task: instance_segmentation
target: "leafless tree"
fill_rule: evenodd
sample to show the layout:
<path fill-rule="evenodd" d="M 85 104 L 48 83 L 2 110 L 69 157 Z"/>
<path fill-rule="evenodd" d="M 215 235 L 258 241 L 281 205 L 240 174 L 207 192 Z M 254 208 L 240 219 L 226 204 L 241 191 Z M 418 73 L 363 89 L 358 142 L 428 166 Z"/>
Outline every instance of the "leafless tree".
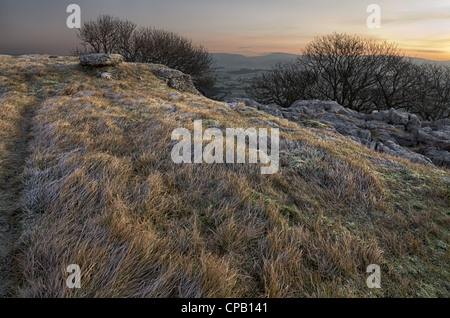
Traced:
<path fill-rule="evenodd" d="M 371 101 L 375 109 L 379 111 L 393 108 L 398 109 L 407 109 L 411 100 L 411 91 L 413 87 L 414 72 L 414 65 L 411 59 L 401 55 L 380 56 L 380 58 L 384 60 L 382 64 L 375 74 L 375 85 L 372 91 Z"/>
<path fill-rule="evenodd" d="M 269 104 L 274 103 L 286 108 L 290 106 L 296 101 L 300 99 L 307 99 L 310 97 L 310 93 L 309 89 L 315 81 L 316 79 L 312 72 L 302 68 L 296 61 L 283 64 L 278 64 L 272 67 L 272 69 L 264 73 L 253 81 L 246 89 L 247 95 L 258 102 L 264 104 Z"/>
<path fill-rule="evenodd" d="M 417 114 L 425 120 L 436 120 L 450 117 L 450 68 L 445 66 L 429 63 L 419 65 L 415 65 L 411 77 L 411 86 L 409 90 L 410 100 L 407 109 L 409 111 Z"/>
<path fill-rule="evenodd" d="M 155 63 L 162 64 L 181 71 L 192 76 L 195 85 L 203 92 L 213 86 L 215 82 L 215 70 L 213 66 L 214 60 L 205 47 L 195 44 L 189 39 L 183 37 L 176 33 L 159 29 L 151 28 L 140 28 L 134 34 L 132 47 L 136 47 L 136 55 L 135 60 L 140 62 Z"/>
<path fill-rule="evenodd" d="M 333 100 L 344 106 L 358 111 L 369 112 L 393 108 L 405 110 L 417 114 L 425 120 L 433 120 L 450 117 L 450 68 L 434 64 L 417 65 L 400 51 L 395 44 L 384 42 L 378 42 L 353 35 L 335 33 L 319 37 L 307 45 L 302 56 L 295 63 L 281 64 L 276 66 L 255 80 L 246 91 L 248 95 L 259 102 L 267 104 L 274 103 L 287 108 L 295 101 L 299 99 L 312 99 Z"/>
<path fill-rule="evenodd" d="M 333 100 L 346 107 L 359 111 L 371 112 L 373 108 L 373 90 L 377 83 L 377 76 L 389 68 L 393 62 L 393 58 L 401 55 L 395 44 L 384 42 L 378 42 L 355 35 L 332 33 L 332 34 L 319 37 L 307 45 L 301 59 L 307 69 L 311 70 L 317 78 L 314 94 L 316 98 Z"/>
<path fill-rule="evenodd" d="M 126 59 L 132 58 L 127 55 L 133 34 L 137 26 L 135 23 L 107 15 L 101 15 L 94 21 L 84 22 L 78 33 L 78 38 L 82 41 L 81 48 L 76 48 L 74 53 L 82 52 L 85 53 L 116 53 L 123 54 Z"/>
<path fill-rule="evenodd" d="M 93 21 L 85 22 L 79 31 L 78 36 L 81 41 L 81 45 L 72 51 L 74 55 L 78 55 L 92 53 L 117 53 L 123 55 L 126 61 L 162 64 L 181 71 L 192 76 L 195 85 L 202 93 L 206 93 L 208 89 L 213 87 L 215 82 L 215 70 L 213 66 L 213 59 L 204 46 L 194 44 L 191 40 L 173 32 L 151 28 L 138 28 L 135 23 L 115 17 L 107 15 L 102 15 Z"/>

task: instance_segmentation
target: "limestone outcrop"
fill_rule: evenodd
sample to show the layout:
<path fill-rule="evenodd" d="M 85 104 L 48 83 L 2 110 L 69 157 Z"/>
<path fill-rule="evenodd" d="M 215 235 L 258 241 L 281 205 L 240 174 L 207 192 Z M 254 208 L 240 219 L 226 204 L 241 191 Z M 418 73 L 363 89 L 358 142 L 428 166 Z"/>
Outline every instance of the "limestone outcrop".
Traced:
<path fill-rule="evenodd" d="M 322 124 L 324 129 L 330 129 L 361 143 L 371 149 L 407 159 L 413 162 L 450 168 L 450 118 L 434 122 L 421 121 L 419 117 L 413 114 L 398 111 L 393 109 L 370 114 L 361 113 L 344 107 L 332 101 L 306 100 L 297 101 L 290 108 L 285 108 L 275 105 L 262 105 L 250 99 L 240 98 L 231 98 L 227 103 L 243 103 L 247 106 L 263 111 L 275 116 L 293 121 L 302 126 L 312 127 L 312 121 Z"/>

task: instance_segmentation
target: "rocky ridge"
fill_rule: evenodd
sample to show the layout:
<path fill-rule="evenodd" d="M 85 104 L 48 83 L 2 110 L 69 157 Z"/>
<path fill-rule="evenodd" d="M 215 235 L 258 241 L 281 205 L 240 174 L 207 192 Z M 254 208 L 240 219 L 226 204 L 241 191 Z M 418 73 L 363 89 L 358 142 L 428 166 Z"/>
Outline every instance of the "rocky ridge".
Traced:
<path fill-rule="evenodd" d="M 226 102 L 231 103 L 243 103 L 247 106 L 266 112 L 274 116 L 287 119 L 297 123 L 301 126 L 306 126 L 332 130 L 342 135 L 347 136 L 371 149 L 410 160 L 411 162 L 450 168 L 450 118 L 433 122 L 421 121 L 417 115 L 399 111 L 394 109 L 368 114 L 361 113 L 344 107 L 333 101 L 305 100 L 296 101 L 290 108 L 283 108 L 277 105 L 262 105 L 253 100 L 244 98 L 233 98 Z"/>

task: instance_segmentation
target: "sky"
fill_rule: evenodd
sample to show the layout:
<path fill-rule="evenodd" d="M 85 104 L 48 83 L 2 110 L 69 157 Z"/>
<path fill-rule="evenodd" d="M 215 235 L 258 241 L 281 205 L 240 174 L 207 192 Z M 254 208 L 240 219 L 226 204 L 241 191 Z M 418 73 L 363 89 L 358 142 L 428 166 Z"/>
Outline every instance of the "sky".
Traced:
<path fill-rule="evenodd" d="M 296 0 L 95 0 L 0 0 L 0 54 L 27 53 L 68 54 L 77 44 L 76 29 L 69 29 L 65 24 L 69 15 L 66 11 L 67 6 L 72 3 L 80 5 L 82 22 L 92 20 L 101 14 L 109 14 L 133 21 L 141 26 L 151 26 L 177 32 L 208 48 L 213 53 L 235 53 L 249 56 L 262 55 L 274 52 L 301 54 L 302 50 L 314 37 L 334 32 L 356 34 L 376 39 L 396 42 L 409 56 L 426 58 L 436 60 L 450 60 L 450 0 L 316 0 L 310 1 Z M 366 8 L 371 4 L 377 4 L 381 9 L 381 28 L 369 29 L 366 22 L 370 14 Z"/>

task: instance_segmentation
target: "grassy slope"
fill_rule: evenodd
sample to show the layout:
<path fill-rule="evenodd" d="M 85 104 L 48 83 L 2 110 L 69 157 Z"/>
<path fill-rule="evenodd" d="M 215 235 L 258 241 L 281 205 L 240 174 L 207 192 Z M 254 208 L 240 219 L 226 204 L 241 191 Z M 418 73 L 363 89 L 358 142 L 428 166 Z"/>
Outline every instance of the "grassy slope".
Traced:
<path fill-rule="evenodd" d="M 21 115 L 29 104 L 36 104 L 36 111 L 32 121 L 29 155 L 23 168 L 21 192 L 14 198 L 20 203 L 21 235 L 15 255 L 19 265 L 16 295 L 27 297 L 45 296 L 74 297 L 311 297 L 449 296 L 449 171 L 421 166 L 371 151 L 348 139 L 333 135 L 322 129 L 303 129 L 290 122 L 272 117 L 243 106 L 235 110 L 202 97 L 174 92 L 152 75 L 145 64 L 123 64 L 115 71 L 115 80 L 101 79 L 85 73 L 73 58 L 50 59 L 45 56 L 15 58 L 0 56 L 0 112 L 2 116 L 1 175 L 8 175 L 8 165 L 3 162 L 14 155 L 15 132 L 20 126 Z M 277 175 L 263 176 L 256 165 L 175 165 L 170 159 L 172 129 L 184 126 L 192 130 L 192 118 L 204 119 L 207 124 L 229 127 L 269 127 L 269 121 L 280 126 L 282 141 L 282 168 Z M 70 290 L 65 286 L 66 266 L 79 263 L 82 270 L 82 290 Z M 382 266 L 382 290 L 371 290 L 366 287 L 366 266 L 376 263 Z M 7 200 L 2 194 L 2 208 Z"/>
<path fill-rule="evenodd" d="M 20 66 L 13 69 L 7 67 L 5 63 L 11 59 L 1 59 L 0 88 L 0 137 L 0 297 L 4 297 L 14 293 L 13 286 L 17 286 L 17 266 L 14 262 L 14 254 L 15 244 L 20 234 L 20 221 L 17 216 L 20 209 L 18 197 L 22 187 L 20 176 L 23 171 L 24 159 L 27 153 L 27 139 L 36 98 L 35 94 L 29 94 L 29 88 L 25 79 L 31 80 L 28 70 Z"/>

